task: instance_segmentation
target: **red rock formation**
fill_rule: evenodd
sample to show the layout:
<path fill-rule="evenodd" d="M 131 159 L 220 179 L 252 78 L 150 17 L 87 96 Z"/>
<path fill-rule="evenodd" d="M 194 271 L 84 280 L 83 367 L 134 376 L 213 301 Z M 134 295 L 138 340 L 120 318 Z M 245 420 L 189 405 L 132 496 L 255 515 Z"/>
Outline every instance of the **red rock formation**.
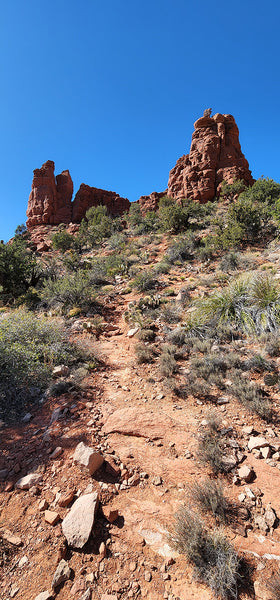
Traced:
<path fill-rule="evenodd" d="M 109 214 L 114 215 L 120 215 L 129 210 L 130 203 L 128 199 L 122 198 L 116 193 L 98 189 L 82 184 L 76 195 L 74 202 L 72 202 L 73 188 L 73 183 L 69 171 L 65 170 L 55 178 L 54 173 L 55 166 L 53 161 L 46 161 L 39 170 L 35 168 L 31 192 L 29 198 L 27 212 L 27 226 L 29 229 L 43 225 L 57 225 L 61 223 L 80 222 L 90 207 L 102 204 L 107 206 Z"/>
<path fill-rule="evenodd" d="M 163 192 L 153 192 L 149 195 L 145 196 L 141 196 L 137 202 L 140 204 L 141 212 L 144 216 L 150 211 L 155 211 L 158 209 L 159 203 L 160 198 L 165 197 L 163 196 L 167 195 L 167 190 Z"/>
<path fill-rule="evenodd" d="M 219 196 L 222 180 L 230 183 L 238 179 L 242 179 L 246 185 L 252 185 L 254 181 L 251 174 L 248 163 L 241 150 L 238 128 L 232 115 L 223 115 L 218 113 L 213 117 L 203 117 L 194 123 L 195 130 L 192 137 L 191 149 L 189 155 L 185 155 L 180 158 L 170 173 L 168 185 L 168 196 L 178 199 L 187 198 L 204 203 Z"/>
<path fill-rule="evenodd" d="M 72 213 L 72 221 L 75 223 L 79 223 L 85 215 L 88 209 L 94 206 L 102 205 L 106 206 L 110 215 L 114 216 L 121 215 L 129 210 L 130 202 L 128 199 L 120 197 L 117 193 L 100 189 L 83 184 L 82 183 L 74 199 Z"/>

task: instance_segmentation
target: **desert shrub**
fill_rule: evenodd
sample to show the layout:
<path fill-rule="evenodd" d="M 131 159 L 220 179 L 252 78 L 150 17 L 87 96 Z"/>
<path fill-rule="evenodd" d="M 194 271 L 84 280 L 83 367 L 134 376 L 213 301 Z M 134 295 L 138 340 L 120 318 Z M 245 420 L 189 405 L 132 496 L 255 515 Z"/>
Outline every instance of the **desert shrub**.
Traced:
<path fill-rule="evenodd" d="M 60 250 L 64 252 L 68 250 L 73 247 L 74 244 L 73 239 L 73 235 L 72 235 L 65 230 L 63 230 L 56 233 L 52 236 L 52 244 L 54 249 L 56 250 Z"/>
<path fill-rule="evenodd" d="M 38 401 L 41 393 L 46 387 L 50 379 L 52 368 L 57 364 L 65 362 L 69 364 L 75 360 L 75 346 L 71 345 L 67 341 L 64 329 L 57 321 L 48 319 L 42 316 L 37 316 L 23 309 L 19 309 L 7 315 L 0 318 L 0 352 L 1 362 L 0 385 L 0 409 L 4 417 L 8 419 L 13 417 L 33 401 Z"/>
<path fill-rule="evenodd" d="M 120 218 L 117 217 L 113 218 L 108 213 L 107 207 L 99 204 L 98 206 L 92 207 L 86 212 L 86 215 L 80 226 L 78 234 L 75 239 L 76 246 L 80 249 L 83 245 L 86 247 L 91 247 L 101 242 L 105 239 L 110 237 L 114 233 L 121 230 L 123 226 Z"/>
<path fill-rule="evenodd" d="M 155 333 L 154 330 L 150 329 L 141 329 L 138 333 L 138 335 L 137 336 L 140 341 L 147 342 L 153 341 L 155 337 Z"/>
<path fill-rule="evenodd" d="M 273 334 L 269 334 L 265 349 L 268 354 L 273 357 L 279 357 L 280 355 L 280 338 Z"/>
<path fill-rule="evenodd" d="M 154 267 L 154 272 L 157 274 L 165 274 L 169 273 L 170 269 L 170 264 L 167 260 L 163 259 L 163 260 L 157 263 Z"/>
<path fill-rule="evenodd" d="M 0 285 L 1 295 L 4 301 L 13 300 L 25 294 L 30 287 L 36 287 L 42 276 L 42 270 L 36 259 L 35 255 L 30 251 L 24 239 L 20 236 L 16 236 L 12 242 L 8 244 L 0 243 Z"/>
<path fill-rule="evenodd" d="M 124 233 L 117 232 L 112 235 L 108 240 L 108 244 L 112 250 L 124 250 L 127 242 L 127 235 Z"/>
<path fill-rule="evenodd" d="M 263 390 L 245 379 L 240 377 L 238 373 L 232 376 L 233 385 L 230 388 L 230 394 L 236 397 L 239 402 L 251 412 L 258 415 L 260 417 L 269 422 L 272 420 L 273 413 L 271 401 L 265 394 Z"/>
<path fill-rule="evenodd" d="M 167 336 L 168 341 L 172 344 L 176 346 L 180 347 L 184 346 L 186 338 L 186 334 L 183 328 L 179 327 L 177 327 L 177 328 L 169 332 Z"/>
<path fill-rule="evenodd" d="M 266 274 L 258 274 L 253 276 L 241 276 L 220 292 L 213 294 L 206 299 L 197 303 L 198 310 L 189 320 L 189 329 L 199 332 L 228 325 L 234 330 L 242 330 L 248 333 L 260 333 L 278 331 L 280 320 L 280 292 L 278 284 L 272 277 Z"/>
<path fill-rule="evenodd" d="M 169 323 L 171 324 L 180 322 L 182 318 L 182 309 L 179 305 L 174 302 L 171 302 L 167 304 L 162 308 L 161 317 L 164 322 Z"/>
<path fill-rule="evenodd" d="M 49 308 L 56 307 L 60 307 L 63 312 L 75 307 L 78 307 L 84 310 L 88 309 L 95 304 L 96 293 L 88 275 L 83 272 L 79 271 L 76 273 L 67 275 L 55 281 L 50 280 L 45 282 L 42 291 L 42 296 L 44 304 Z"/>
<path fill-rule="evenodd" d="M 143 343 L 137 343 L 135 346 L 135 352 L 138 364 L 149 363 L 153 361 L 154 357 L 154 351 L 148 346 L 147 346 Z"/>
<path fill-rule="evenodd" d="M 207 478 L 203 482 L 194 484 L 191 489 L 191 500 L 199 507 L 202 512 L 211 513 L 217 521 L 225 523 L 227 520 L 227 513 L 229 508 L 229 504 L 223 493 L 223 488 L 220 482 Z"/>
<path fill-rule="evenodd" d="M 232 251 L 226 254 L 225 254 L 221 261 L 220 266 L 221 271 L 229 272 L 238 269 L 240 265 L 239 258 L 238 254 Z"/>
<path fill-rule="evenodd" d="M 140 293 L 141 292 L 147 291 L 153 289 L 157 286 L 158 282 L 158 281 L 153 271 L 148 271 L 144 270 L 139 273 L 135 278 L 133 282 L 133 287 L 137 289 Z"/>
<path fill-rule="evenodd" d="M 188 209 L 177 204 L 171 198 L 169 202 L 163 203 L 161 198 L 159 209 L 159 216 L 160 226 L 163 231 L 170 231 L 173 233 L 177 233 L 184 230 L 188 227 L 190 216 L 190 212 Z"/>
<path fill-rule="evenodd" d="M 182 264 L 187 261 L 192 259 L 196 250 L 199 246 L 200 243 L 198 238 L 193 232 L 189 232 L 189 234 L 177 240 L 170 246 L 166 252 L 165 256 L 165 260 L 171 263 L 180 263 Z"/>
<path fill-rule="evenodd" d="M 165 377 L 171 377 L 177 370 L 177 364 L 175 356 L 176 354 L 176 347 L 170 344 L 164 344 L 162 350 L 160 358 L 160 370 L 161 374 Z"/>
<path fill-rule="evenodd" d="M 272 205 L 276 200 L 280 198 L 280 184 L 269 178 L 260 178 L 250 187 L 245 189 L 242 194 L 242 198 L 248 198 L 262 204 L 266 203 Z"/>
<path fill-rule="evenodd" d="M 232 598 L 237 598 L 237 589 L 239 577 L 240 561 L 236 552 L 221 530 L 217 529 L 210 531 L 195 513 L 182 506 L 175 516 L 175 520 L 173 528 L 170 535 L 171 543 L 176 550 L 186 555 L 187 559 L 194 565 L 194 575 L 197 580 L 209 586 L 213 593 L 222 600 L 226 600 Z"/>
<path fill-rule="evenodd" d="M 261 355 L 260 354 L 257 354 L 253 355 L 248 359 L 243 362 L 242 365 L 243 370 L 251 370 L 255 372 L 262 373 L 265 371 L 275 371 L 275 364 L 274 364 L 266 359 Z M 237 368 L 237 365 L 233 365 L 236 366 Z"/>
<path fill-rule="evenodd" d="M 225 199 L 230 201 L 231 202 L 235 200 L 244 190 L 246 186 L 244 182 L 241 180 L 237 180 L 230 184 L 225 181 L 223 181 L 221 187 L 220 198 L 224 200 Z"/>
<path fill-rule="evenodd" d="M 219 423 L 216 418 L 209 415 L 208 422 L 206 430 L 203 436 L 199 440 L 197 456 L 202 463 L 211 467 L 212 470 L 215 474 L 228 472 L 232 467 L 229 467 L 227 462 L 223 460 L 226 455 L 226 448 L 219 429 Z"/>

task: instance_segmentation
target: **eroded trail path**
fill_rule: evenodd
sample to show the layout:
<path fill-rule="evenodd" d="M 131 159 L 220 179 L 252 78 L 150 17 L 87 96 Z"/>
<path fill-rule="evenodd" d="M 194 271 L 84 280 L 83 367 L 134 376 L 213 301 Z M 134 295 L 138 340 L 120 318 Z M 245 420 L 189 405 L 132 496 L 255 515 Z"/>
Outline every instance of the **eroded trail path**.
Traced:
<path fill-rule="evenodd" d="M 108 308 L 107 327 L 96 342 L 89 334 L 81 333 L 80 337 L 91 344 L 103 362 L 88 378 L 83 392 L 74 399 L 66 395 L 48 401 L 34 414 L 30 423 L 3 430 L 1 439 L 2 451 L 0 468 L 8 471 L 2 487 L 0 515 L 0 558 L 3 575 L 0 584 L 0 598 L 14 597 L 24 600 L 34 600 L 40 592 L 51 588 L 51 581 L 58 562 L 64 555 L 72 570 L 71 579 L 55 591 L 58 600 L 68 600 L 69 596 L 81 600 L 87 587 L 91 588 L 93 600 L 121 600 L 129 598 L 146 598 L 150 600 L 194 600 L 211 598 L 210 591 L 192 580 L 192 571 L 185 559 L 170 548 L 167 532 L 175 512 L 182 502 L 189 503 L 190 485 L 206 476 L 206 472 L 196 458 L 197 443 L 208 408 L 192 399 L 178 399 L 170 394 L 158 370 L 158 357 L 149 365 L 137 365 L 135 353 L 136 335 L 128 337 L 129 326 L 123 316 L 134 295 L 118 296 L 118 303 Z M 101 507 L 105 510 L 117 510 L 120 517 L 112 524 L 108 523 L 100 508 L 94 528 L 94 535 L 83 551 L 75 552 L 65 547 L 60 523 L 70 509 L 59 504 L 60 496 L 72 492 L 79 496 L 90 489 L 99 491 Z M 266 554 L 280 555 L 280 545 L 277 533 L 264 537 L 253 532 L 228 528 L 227 534 L 238 549 L 257 553 L 260 557 Z M 252 484 L 252 490 L 261 487 L 266 504 L 270 501 L 280 515 L 279 484 L 279 470 L 257 461 L 251 453 L 248 460 L 258 473 L 257 482 Z M 82 441 L 101 452 L 105 459 L 104 465 L 93 479 L 72 462 L 73 454 L 77 444 Z M 242 427 L 244 419 L 233 405 L 217 407 L 225 426 Z M 14 489 L 13 484 L 22 476 L 35 471 L 41 475 L 40 482 L 25 491 Z M 58 522 L 53 526 L 45 520 L 45 509 L 58 513 Z M 240 490 L 229 480 L 226 492 L 235 500 Z M 242 599 L 253 597 L 249 588 L 243 594 Z M 55 459 L 53 453 L 56 447 L 61 449 Z"/>

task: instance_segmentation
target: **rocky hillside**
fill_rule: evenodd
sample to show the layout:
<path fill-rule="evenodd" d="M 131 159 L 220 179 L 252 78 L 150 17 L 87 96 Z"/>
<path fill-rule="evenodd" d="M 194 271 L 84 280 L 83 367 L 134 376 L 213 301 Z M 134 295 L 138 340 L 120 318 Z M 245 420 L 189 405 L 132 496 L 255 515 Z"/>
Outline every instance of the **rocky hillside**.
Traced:
<path fill-rule="evenodd" d="M 54 164 L 49 161 L 35 173 L 30 205 L 41 220 L 28 231 L 20 227 L 9 244 L 0 244 L 0 432 L 1 444 L 0 467 L 0 597 L 22 600 L 123 600 L 130 599 L 164 600 L 209 600 L 214 599 L 279 600 L 280 578 L 280 500 L 278 490 L 280 479 L 280 184 L 268 178 L 253 182 L 246 161 L 240 154 L 233 117 L 213 117 L 196 127 L 186 170 L 178 176 L 178 185 L 209 191 L 209 181 L 196 187 L 193 182 L 204 181 L 215 173 L 214 193 L 220 199 L 206 203 L 207 197 L 183 198 L 184 192 L 152 194 L 153 210 L 145 210 L 139 201 L 117 214 L 104 199 L 99 203 L 94 192 L 83 204 L 86 217 L 82 223 L 69 223 L 73 189 L 68 171 L 54 178 Z M 210 170 L 205 167 L 212 159 L 212 145 L 217 150 Z M 63 220 L 55 224 L 54 214 Z"/>

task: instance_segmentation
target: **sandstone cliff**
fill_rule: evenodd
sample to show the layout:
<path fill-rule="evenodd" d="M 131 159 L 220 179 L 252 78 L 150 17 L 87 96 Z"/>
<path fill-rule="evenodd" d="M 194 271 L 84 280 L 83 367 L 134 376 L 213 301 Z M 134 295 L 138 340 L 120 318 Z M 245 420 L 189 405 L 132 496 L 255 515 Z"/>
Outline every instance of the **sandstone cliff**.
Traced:
<path fill-rule="evenodd" d="M 177 199 L 187 198 L 204 203 L 219 196 L 222 180 L 231 183 L 235 180 L 242 179 L 246 185 L 252 185 L 254 181 L 247 161 L 242 152 L 239 140 L 239 130 L 232 115 L 223 115 L 218 113 L 212 117 L 203 117 L 197 120 L 194 125 L 195 130 L 192 137 L 190 153 L 179 158 L 175 166 L 170 173 L 168 184 L 168 196 Z"/>
<path fill-rule="evenodd" d="M 91 207 L 101 204 L 106 206 L 110 215 L 120 215 L 129 210 L 130 203 L 128 199 L 122 198 L 117 193 L 94 188 L 82 183 L 72 203 L 73 187 L 72 179 L 68 170 L 64 171 L 55 177 L 54 172 L 55 165 L 53 161 L 46 161 L 39 170 L 35 168 L 31 192 L 29 198 L 27 212 L 27 226 L 29 229 L 41 225 L 57 225 L 61 223 L 79 223 L 85 215 L 87 210 Z"/>

